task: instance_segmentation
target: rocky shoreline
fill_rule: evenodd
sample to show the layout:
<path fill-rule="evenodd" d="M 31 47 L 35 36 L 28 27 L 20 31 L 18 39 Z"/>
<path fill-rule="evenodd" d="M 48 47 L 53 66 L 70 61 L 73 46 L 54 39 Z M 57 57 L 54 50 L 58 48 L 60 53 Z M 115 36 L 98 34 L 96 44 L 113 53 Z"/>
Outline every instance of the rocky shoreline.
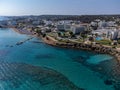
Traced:
<path fill-rule="evenodd" d="M 58 47 L 67 48 L 71 48 L 84 50 L 96 52 L 96 53 L 107 54 L 114 56 L 115 56 L 115 57 L 118 61 L 120 64 L 120 53 L 117 49 L 107 46 L 96 44 L 97 45 L 92 44 L 78 43 L 72 43 L 74 42 L 70 43 L 72 42 L 68 43 L 62 43 L 49 36 L 45 36 L 47 37 L 43 38 L 43 41 L 47 44 Z"/>
<path fill-rule="evenodd" d="M 74 42 L 70 43 L 72 42 L 64 43 L 62 43 L 58 41 L 52 37 L 48 36 L 44 37 L 41 36 L 43 35 L 37 36 L 37 34 L 32 33 L 30 34 L 25 32 L 21 30 L 15 29 L 17 28 L 12 28 L 13 30 L 21 34 L 33 35 L 38 37 L 42 39 L 44 43 L 48 44 L 49 45 L 58 47 L 67 48 L 71 48 L 81 50 L 93 51 L 94 52 L 104 54 L 108 54 L 114 56 L 118 61 L 119 64 L 120 62 L 120 51 L 114 48 L 108 46 L 96 44 L 95 45 L 93 44 L 77 43 L 72 43 Z"/>

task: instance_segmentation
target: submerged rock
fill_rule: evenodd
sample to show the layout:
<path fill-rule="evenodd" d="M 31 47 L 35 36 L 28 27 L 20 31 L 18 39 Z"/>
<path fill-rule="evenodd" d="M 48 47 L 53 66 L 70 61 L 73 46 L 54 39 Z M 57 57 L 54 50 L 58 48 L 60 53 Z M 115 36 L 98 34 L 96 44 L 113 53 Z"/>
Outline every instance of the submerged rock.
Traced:
<path fill-rule="evenodd" d="M 53 58 L 55 57 L 51 54 L 38 54 L 40 55 L 36 55 L 35 58 L 38 59 L 46 59 Z"/>
<path fill-rule="evenodd" d="M 111 80 L 106 80 L 103 82 L 107 85 L 112 85 L 113 83 L 113 81 Z"/>
<path fill-rule="evenodd" d="M 48 68 L 35 66 L 30 65 L 22 63 L 14 63 L 0 62 L 0 81 L 10 82 L 9 83 L 9 87 L 12 88 L 19 88 L 24 84 L 29 84 L 32 89 L 33 90 L 35 88 L 35 90 L 37 90 L 31 83 L 38 83 L 37 85 L 44 87 L 50 87 L 50 89 L 48 90 L 85 90 L 80 88 L 79 88 L 76 86 L 71 82 L 63 75 L 54 70 Z M 10 88 L 9 90 L 11 90 Z"/>

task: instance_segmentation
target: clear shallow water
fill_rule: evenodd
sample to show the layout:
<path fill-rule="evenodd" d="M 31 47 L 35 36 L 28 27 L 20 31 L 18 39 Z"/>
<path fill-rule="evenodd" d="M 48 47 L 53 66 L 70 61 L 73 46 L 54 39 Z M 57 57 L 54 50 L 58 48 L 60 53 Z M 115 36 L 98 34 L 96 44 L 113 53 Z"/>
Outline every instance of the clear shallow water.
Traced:
<path fill-rule="evenodd" d="M 114 59 L 113 58 L 112 56 L 104 55 L 94 55 L 96 56 L 92 56 L 86 61 L 92 64 L 98 64 L 103 61 L 110 60 Z"/>
<path fill-rule="evenodd" d="M 31 40 L 26 42 L 21 45 L 17 46 L 16 43 L 20 41 L 24 40 L 32 36 L 22 35 L 15 32 L 11 29 L 0 29 L 0 68 L 1 72 L 0 81 L 0 89 L 3 90 L 55 90 L 81 90 L 78 88 L 83 88 L 86 90 L 114 90 L 112 85 L 106 85 L 103 80 L 107 78 L 108 71 L 112 66 L 113 68 L 112 64 L 110 64 L 114 62 L 114 58 L 108 55 L 94 53 L 80 50 L 66 49 L 52 47 L 43 43 L 39 42 L 40 40 L 36 38 L 34 38 Z M 100 74 L 95 71 L 100 70 Z M 107 62 L 105 69 L 104 66 L 104 64 Z M 103 68 L 103 71 L 101 71 L 101 68 Z M 47 67 L 45 68 L 42 67 Z M 7 73 L 12 73 L 10 74 Z"/>

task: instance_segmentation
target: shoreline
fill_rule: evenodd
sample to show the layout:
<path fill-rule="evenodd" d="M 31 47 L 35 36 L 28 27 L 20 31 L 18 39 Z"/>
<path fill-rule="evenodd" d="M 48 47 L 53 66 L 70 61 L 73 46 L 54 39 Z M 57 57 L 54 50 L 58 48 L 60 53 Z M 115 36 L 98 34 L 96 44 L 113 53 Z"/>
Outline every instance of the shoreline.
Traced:
<path fill-rule="evenodd" d="M 16 32 L 21 34 L 25 34 L 21 32 L 17 29 L 12 27 L 11 27 L 9 28 L 11 28 Z"/>
<path fill-rule="evenodd" d="M 22 34 L 31 35 L 35 35 L 33 33 L 26 30 L 23 30 L 12 27 L 8 27 L 11 28 L 16 32 Z"/>
<path fill-rule="evenodd" d="M 102 45 L 96 45 L 81 43 L 61 43 L 53 38 L 49 36 L 47 36 L 43 39 L 42 39 L 45 43 L 52 46 L 64 48 L 68 48 L 80 50 L 92 51 L 93 52 L 103 54 L 107 54 L 113 56 L 117 59 L 118 63 L 120 63 L 120 51 L 111 47 L 109 47 Z M 51 43 L 52 42 L 54 43 Z"/>
<path fill-rule="evenodd" d="M 55 47 L 68 48 L 76 49 L 81 50 L 92 51 L 96 53 L 104 54 L 108 54 L 115 57 L 117 60 L 119 64 L 120 62 L 120 50 L 114 49 L 114 48 L 103 45 L 96 45 L 81 43 L 61 43 L 52 37 L 49 36 L 43 37 L 40 35 L 41 36 L 37 36 L 37 34 L 35 34 L 31 32 L 32 33 L 26 33 L 29 31 L 26 32 L 25 30 L 25 32 L 21 30 L 19 30 L 16 28 L 14 28 L 12 27 L 13 30 L 18 33 L 23 34 L 32 35 L 36 37 L 40 38 L 44 41 L 43 42 L 47 44 Z"/>

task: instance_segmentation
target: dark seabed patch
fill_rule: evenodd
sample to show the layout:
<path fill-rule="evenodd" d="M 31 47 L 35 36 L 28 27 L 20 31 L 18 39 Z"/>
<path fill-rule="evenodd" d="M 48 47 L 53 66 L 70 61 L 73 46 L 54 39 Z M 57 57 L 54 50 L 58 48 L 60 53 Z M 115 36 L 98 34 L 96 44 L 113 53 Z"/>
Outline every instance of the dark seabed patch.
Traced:
<path fill-rule="evenodd" d="M 38 83 L 38 86 L 47 87 L 50 86 L 49 90 L 83 90 L 85 89 L 81 89 L 76 86 L 66 78 L 66 77 L 59 73 L 51 69 L 47 68 L 39 67 L 30 65 L 23 63 L 12 63 L 4 62 L 0 62 L 0 81 L 3 82 L 7 82 L 9 87 L 9 90 L 12 90 L 12 88 L 19 88 L 24 84 L 29 85 L 30 89 L 28 90 L 38 90 L 41 88 L 39 87 L 39 89 L 34 87 L 34 85 L 29 84 L 32 82 Z"/>
<path fill-rule="evenodd" d="M 54 55 L 50 54 L 39 54 L 34 57 L 37 59 L 47 59 L 54 58 Z"/>
<path fill-rule="evenodd" d="M 86 58 L 82 57 L 78 57 L 78 59 L 73 58 L 75 59 L 73 59 L 75 63 L 76 62 L 81 63 L 83 65 L 87 67 L 96 72 L 101 73 L 99 74 L 98 74 L 100 78 L 102 78 L 103 79 L 105 84 L 108 85 L 112 85 L 113 86 L 115 90 L 120 90 L 120 62 L 119 62 L 115 59 L 111 60 L 107 60 L 103 61 L 98 64 L 91 64 L 86 61 Z"/>
<path fill-rule="evenodd" d="M 83 63 L 81 64 L 86 63 L 86 61 L 89 57 L 77 56 L 78 57 L 74 57 L 72 58 L 74 62 Z"/>
<path fill-rule="evenodd" d="M 120 90 L 120 63 L 117 60 L 108 60 L 108 61 L 101 62 L 98 66 L 101 67 L 101 70 L 98 71 L 103 74 L 104 77 L 103 78 L 105 77 L 105 83 L 109 85 L 111 84 L 114 85 L 115 90 Z M 105 77 L 106 76 L 106 77 Z M 106 82 L 107 82 L 107 83 Z"/>

